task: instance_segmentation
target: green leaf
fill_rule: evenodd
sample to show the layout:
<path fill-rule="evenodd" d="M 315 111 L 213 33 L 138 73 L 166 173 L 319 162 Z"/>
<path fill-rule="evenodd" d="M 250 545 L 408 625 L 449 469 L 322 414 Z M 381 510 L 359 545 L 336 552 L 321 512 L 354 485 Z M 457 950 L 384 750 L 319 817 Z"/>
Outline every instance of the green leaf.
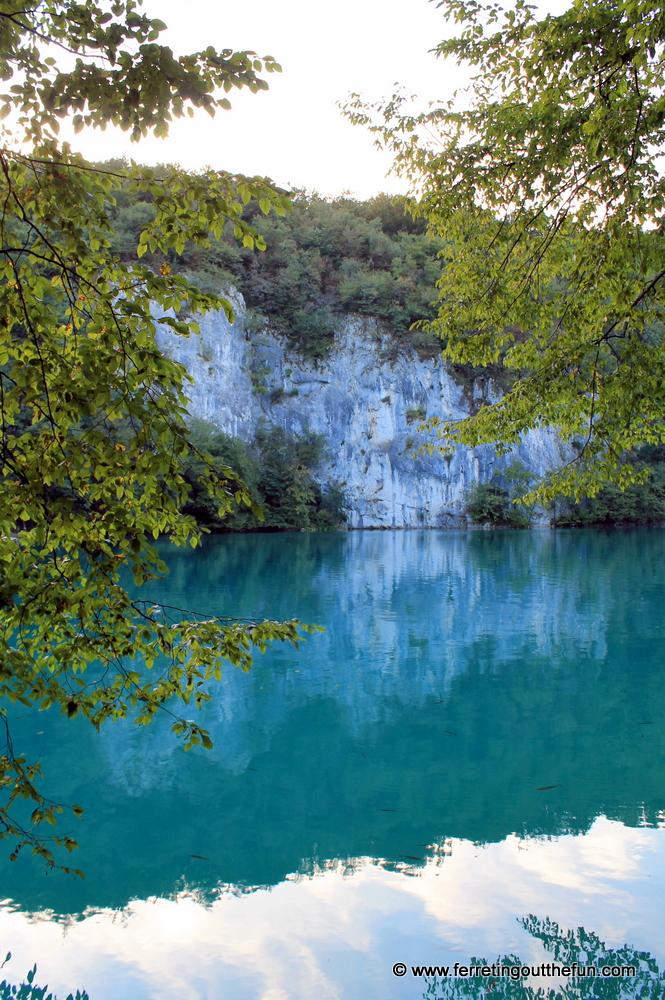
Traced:
<path fill-rule="evenodd" d="M 344 109 L 349 120 L 367 127 L 394 154 L 397 171 L 420 192 L 416 212 L 447 245 L 439 289 L 438 316 L 421 328 L 441 338 L 444 360 L 457 366 L 491 369 L 503 390 L 465 420 L 429 421 L 434 443 L 445 452 L 455 445 L 493 444 L 499 454 L 520 443 L 526 433 L 549 427 L 565 442 L 584 442 L 576 457 L 570 456 L 531 495 L 549 503 L 560 493 L 593 496 L 608 480 L 624 487 L 632 481 L 630 454 L 646 442 L 661 443 L 665 436 L 661 385 L 665 376 L 665 340 L 662 319 L 665 302 L 665 252 L 660 232 L 665 211 L 665 188 L 658 179 L 665 136 L 663 109 L 665 23 L 651 9 L 628 0 L 574 0 L 563 13 L 536 19 L 533 7 L 523 2 L 508 10 L 489 7 L 492 32 L 485 31 L 488 9 L 470 0 L 445 0 L 444 11 L 463 30 L 442 42 L 435 51 L 473 69 L 473 82 L 464 102 L 414 114 L 404 93 L 373 106 L 354 97 Z"/>
<path fill-rule="evenodd" d="M 174 626 L 162 608 L 146 609 L 125 587 L 130 572 L 138 586 L 168 572 L 150 540 L 167 535 L 175 544 L 196 546 L 203 530 L 183 511 L 195 483 L 214 508 L 235 509 L 233 493 L 221 484 L 214 458 L 196 452 L 189 439 L 186 369 L 160 350 L 156 315 L 179 336 L 188 336 L 199 328 L 179 311 L 186 301 L 194 313 L 220 308 L 232 319 L 231 303 L 188 282 L 178 257 L 222 239 L 227 221 L 247 248 L 262 238 L 242 219 L 243 207 L 256 193 L 275 205 L 284 195 L 267 181 L 244 178 L 222 170 L 193 174 L 176 167 L 91 163 L 56 139 L 62 121 L 76 132 L 119 125 L 136 142 L 149 133 L 166 136 L 172 118 L 201 105 L 211 114 L 232 86 L 261 89 L 250 54 L 208 49 L 178 59 L 156 40 L 165 23 L 139 14 L 135 4 L 66 1 L 24 6 L 3 37 L 0 68 L 8 93 L 0 98 L 5 134 L 2 162 L 6 198 L 0 218 L 0 361 L 4 383 L 0 401 L 4 462 L 0 468 L 0 563 L 3 568 L 0 607 L 1 695 L 34 711 L 56 705 L 67 718 L 82 716 L 98 729 L 110 719 L 130 717 L 143 726 L 178 701 L 200 705 L 209 697 L 203 683 L 220 677 L 222 662 L 250 669 L 252 649 L 262 649 L 268 639 L 293 642 L 298 625 L 276 622 L 259 625 L 202 620 L 195 608 Z M 39 765 L 12 753 L 10 740 L 0 768 L 8 805 L 0 811 L 4 834 L 17 841 L 11 859 L 25 842 L 47 864 L 59 866 L 47 843 L 70 852 L 78 846 L 70 836 L 47 837 L 40 828 L 56 824 L 60 806 L 44 804 Z M 179 721 L 173 731 L 189 745 L 212 746 L 207 732 Z M 27 833 L 11 819 L 11 805 L 20 799 L 30 800 L 34 826 Z M 136 223 L 122 248 L 114 230 L 125 205 L 136 209 Z M 234 492 L 249 495 L 239 476 L 233 473 Z M 35 38 L 49 38 L 48 57 L 35 44 Z M 196 454 L 197 474 L 189 479 L 191 454 Z M 144 666 L 168 664 L 152 671 L 149 683 Z M 30 629 L 25 629 L 25 609 L 30 608 Z"/>

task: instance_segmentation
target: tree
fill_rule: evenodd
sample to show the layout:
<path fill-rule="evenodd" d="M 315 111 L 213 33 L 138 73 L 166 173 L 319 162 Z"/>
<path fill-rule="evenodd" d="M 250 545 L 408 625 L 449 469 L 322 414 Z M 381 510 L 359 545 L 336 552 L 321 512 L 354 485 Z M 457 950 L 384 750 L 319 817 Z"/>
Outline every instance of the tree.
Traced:
<path fill-rule="evenodd" d="M 69 716 L 84 714 L 93 725 L 134 712 L 142 725 L 175 700 L 198 705 L 210 697 L 206 682 L 220 679 L 222 660 L 248 670 L 253 646 L 263 651 L 272 640 L 296 641 L 311 628 L 298 622 L 240 621 L 184 612 L 134 598 L 122 583 L 122 568 L 131 568 L 136 586 L 161 576 L 167 569 L 151 541 L 165 535 L 177 544 L 198 544 L 201 532 L 193 518 L 179 513 L 189 491 L 182 472 L 193 451 L 201 464 L 201 481 L 222 512 L 253 501 L 239 476 L 196 450 L 188 438 L 184 367 L 161 354 L 154 339 L 158 321 L 187 337 L 199 330 L 192 314 L 231 305 L 172 274 L 167 255 L 181 252 L 187 239 L 203 245 L 230 220 L 244 246 L 264 248 L 266 243 L 243 218 L 243 207 L 254 198 L 263 213 L 287 211 L 290 199 L 268 180 L 209 171 L 192 177 L 176 167 L 157 172 L 133 164 L 119 177 L 154 205 L 154 217 L 139 237 L 138 253 L 161 251 L 165 256 L 158 273 L 140 264 L 124 265 L 110 251 L 112 188 L 120 178 L 87 162 L 58 139 L 59 121 L 71 118 L 75 129 L 118 125 L 137 140 L 149 132 L 165 136 L 171 119 L 200 106 L 211 114 L 230 105 L 225 94 L 233 88 L 266 89 L 258 72 L 280 70 L 272 57 L 212 48 L 179 59 L 157 40 L 164 24 L 139 14 L 136 0 L 116 0 L 110 7 L 68 0 L 0 1 L 0 76 L 9 86 L 0 99 L 4 121 L 0 145 L 0 406 L 1 430 L 0 539 L 0 696 L 44 709 L 55 704 Z M 6 715 L 0 714 L 6 733 L 0 764 L 0 837 L 16 838 L 12 858 L 26 842 L 51 865 L 55 862 L 46 838 L 35 829 L 43 820 L 53 824 L 61 807 L 46 800 L 35 785 L 40 768 L 13 753 Z M 190 745 L 212 745 L 204 729 L 174 713 L 173 730 Z M 23 822 L 12 809 L 21 797 L 33 803 L 31 820 Z M 71 851 L 74 839 L 60 835 L 54 840 Z"/>
<path fill-rule="evenodd" d="M 624 460 L 627 453 L 644 443 L 659 444 L 664 431 L 665 361 L 663 310 L 665 303 L 665 181 L 658 162 L 665 144 L 665 8 L 642 0 L 575 0 L 564 14 L 536 19 L 533 7 L 520 0 L 509 10 L 471 0 L 442 0 L 445 16 L 464 28 L 459 36 L 441 43 L 435 52 L 476 68 L 466 109 L 453 104 L 412 115 L 403 93 L 372 107 L 355 96 L 345 110 L 350 119 L 370 126 L 396 156 L 396 170 L 409 179 L 420 196 L 419 211 L 448 242 L 439 290 L 439 317 L 427 326 L 444 340 L 443 357 L 452 362 L 483 366 L 500 363 L 514 375 L 509 393 L 464 421 L 437 426 L 445 444 L 495 442 L 504 452 L 529 429 L 553 424 L 565 438 L 581 440 L 579 454 L 538 491 L 542 500 L 561 492 L 593 495 L 608 478 L 624 487 L 647 474 Z"/>

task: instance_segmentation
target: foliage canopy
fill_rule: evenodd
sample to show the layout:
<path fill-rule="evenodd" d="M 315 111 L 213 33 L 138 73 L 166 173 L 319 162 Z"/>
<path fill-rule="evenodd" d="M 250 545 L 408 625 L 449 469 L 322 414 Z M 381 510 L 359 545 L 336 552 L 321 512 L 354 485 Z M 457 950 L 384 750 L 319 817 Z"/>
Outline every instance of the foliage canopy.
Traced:
<path fill-rule="evenodd" d="M 183 471 L 193 455 L 199 463 L 199 483 L 222 512 L 253 501 L 240 477 L 191 445 L 185 420 L 184 367 L 161 354 L 155 342 L 156 321 L 167 323 L 182 337 L 197 333 L 195 313 L 231 305 L 173 273 L 166 262 L 157 272 L 135 260 L 129 265 L 112 252 L 113 187 L 122 184 L 151 199 L 154 214 L 140 237 L 136 254 L 181 252 L 187 240 L 203 247 L 229 223 L 246 249 L 266 246 L 256 228 L 243 218 L 244 206 L 253 199 L 263 214 L 288 211 L 291 200 L 268 180 L 209 171 L 193 177 L 174 167 L 160 173 L 133 165 L 116 176 L 92 166 L 58 139 L 60 120 L 71 119 L 75 129 L 118 125 L 137 140 L 149 132 L 164 136 L 171 118 L 201 106 L 210 113 L 229 106 L 226 94 L 233 88 L 266 89 L 259 72 L 279 70 L 273 58 L 212 48 L 179 58 L 157 41 L 164 24 L 139 13 L 136 0 L 119 0 L 110 6 L 72 0 L 0 1 L 0 76 L 7 86 L 0 99 L 4 121 L 0 138 L 0 563 L 0 697 L 43 709 L 56 705 L 70 717 L 80 712 L 96 726 L 132 712 L 143 725 L 174 699 L 198 705 L 209 697 L 205 682 L 220 679 L 222 660 L 249 670 L 252 645 L 263 651 L 272 640 L 299 641 L 300 623 L 210 618 L 134 599 L 123 584 L 130 568 L 137 586 L 167 571 L 151 542 L 162 534 L 176 543 L 196 545 L 202 532 L 194 519 L 179 512 L 191 492 Z M 0 713 L 5 739 L 0 764 L 0 836 L 17 838 L 13 854 L 26 842 L 50 864 L 54 858 L 46 840 L 35 830 L 43 820 L 53 824 L 61 807 L 44 799 L 34 784 L 40 769 L 13 752 L 6 716 Z M 174 713 L 173 730 L 190 745 L 211 745 L 208 734 L 191 720 Z M 34 810 L 27 820 L 13 810 L 22 797 Z M 77 845 L 69 836 L 54 840 L 70 850 Z M 174 318 L 184 302 L 190 310 Z"/>
<path fill-rule="evenodd" d="M 452 241 L 439 285 L 439 316 L 428 326 L 443 339 L 445 359 L 471 365 L 501 364 L 517 375 L 511 389 L 501 400 L 458 423 L 437 427 L 445 442 L 514 444 L 526 430 L 549 424 L 583 443 L 578 456 L 538 492 L 543 499 L 561 492 L 593 494 L 608 477 L 623 487 L 643 474 L 623 456 L 643 443 L 659 444 L 664 430 L 665 372 L 663 309 L 665 302 L 665 181 L 658 162 L 665 144 L 665 9 L 644 0 L 575 0 L 564 14 L 536 19 L 535 8 L 520 0 L 509 9 L 472 0 L 441 0 L 445 17 L 461 26 L 461 34 L 438 45 L 437 54 L 468 64 L 476 71 L 464 109 L 454 103 L 413 115 L 403 94 L 371 107 L 355 96 L 345 109 L 352 120 L 368 125 L 395 154 L 396 169 L 411 180 L 420 199 L 418 210 L 433 230 Z"/>

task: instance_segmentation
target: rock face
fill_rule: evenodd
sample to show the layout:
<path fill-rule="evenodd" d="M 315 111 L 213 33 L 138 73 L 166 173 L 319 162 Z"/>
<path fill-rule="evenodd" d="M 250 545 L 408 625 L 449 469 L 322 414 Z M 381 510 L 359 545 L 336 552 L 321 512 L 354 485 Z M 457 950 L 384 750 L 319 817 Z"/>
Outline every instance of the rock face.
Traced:
<path fill-rule="evenodd" d="M 423 418 L 462 419 L 492 386 L 476 389 L 473 397 L 453 379 L 439 359 L 420 359 L 416 353 L 395 348 L 395 341 L 374 322 L 350 316 L 342 321 L 329 357 L 317 363 L 307 361 L 268 330 L 252 331 L 241 296 L 232 297 L 237 316 L 231 326 L 223 313 L 209 313 L 200 321 L 201 335 L 183 339 L 164 326 L 157 335 L 161 348 L 185 365 L 195 382 L 188 388 L 191 415 L 214 424 L 227 433 L 250 442 L 260 419 L 299 434 L 307 431 L 325 435 L 329 456 L 314 473 L 320 481 L 335 481 L 343 486 L 349 503 L 349 526 L 356 528 L 427 527 L 465 527 L 464 494 L 472 483 L 486 480 L 516 459 L 538 477 L 561 464 L 566 456 L 558 437 L 549 430 L 530 432 L 511 454 L 498 459 L 492 446 L 458 447 L 452 456 L 413 454 L 429 437 L 417 431 Z"/>

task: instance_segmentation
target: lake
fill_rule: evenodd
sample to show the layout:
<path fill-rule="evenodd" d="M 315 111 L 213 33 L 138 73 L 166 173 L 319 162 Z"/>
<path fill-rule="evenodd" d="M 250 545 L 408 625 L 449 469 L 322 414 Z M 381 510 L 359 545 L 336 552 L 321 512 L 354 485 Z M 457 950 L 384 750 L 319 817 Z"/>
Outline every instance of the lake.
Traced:
<path fill-rule="evenodd" d="M 182 752 L 165 715 L 145 730 L 126 721 L 106 725 L 98 735 L 84 720 L 12 708 L 15 750 L 40 759 L 49 796 L 85 808 L 84 821 L 60 820 L 81 845 L 72 862 L 87 873 L 84 881 L 45 870 L 25 852 L 12 865 L 0 843 L 0 946 L 13 955 L 2 973 L 16 983 L 36 961 L 37 979 L 61 995 L 85 987 L 92 1000 L 417 1000 L 423 997 L 507 995 L 508 980 L 452 978 L 453 967 L 509 961 L 539 967 L 556 959 L 620 968 L 635 962 L 637 975 L 585 984 L 612 997 L 657 996 L 665 959 L 665 530 L 638 529 L 627 531 L 408 531 L 216 536 L 197 551 L 166 549 L 170 577 L 145 589 L 147 599 L 221 615 L 299 619 L 326 626 L 296 649 L 280 646 L 257 658 L 250 675 L 229 668 L 201 716 L 215 749 Z M 535 988 L 566 985 L 552 968 L 528 980 Z M 412 966 L 447 966 L 448 978 L 412 974 Z"/>

